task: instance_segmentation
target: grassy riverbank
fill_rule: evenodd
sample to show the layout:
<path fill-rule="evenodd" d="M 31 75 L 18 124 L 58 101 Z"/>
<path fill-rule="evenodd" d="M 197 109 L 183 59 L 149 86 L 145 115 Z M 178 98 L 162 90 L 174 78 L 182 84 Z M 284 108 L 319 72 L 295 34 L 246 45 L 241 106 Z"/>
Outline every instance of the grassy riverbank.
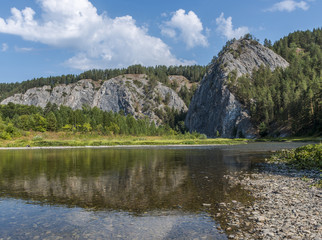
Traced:
<path fill-rule="evenodd" d="M 269 160 L 269 162 L 285 163 L 285 164 L 289 165 L 298 169 L 312 169 L 322 171 L 322 143 L 318 143 L 320 144 L 312 144 L 290 150 L 283 150 L 278 152 L 272 156 Z"/>
<path fill-rule="evenodd" d="M 290 150 L 284 150 L 280 151 L 273 155 L 268 159 L 268 162 L 277 163 L 283 163 L 291 167 L 295 168 L 299 170 L 315 170 L 320 172 L 320 179 L 322 176 L 322 143 L 317 144 L 312 144 Z M 319 188 L 322 188 L 322 179 L 321 179 L 314 185 Z M 303 178 L 304 181 L 307 178 Z"/>
<path fill-rule="evenodd" d="M 120 135 L 109 135 L 107 136 L 96 133 L 82 133 L 60 132 L 36 132 L 32 131 L 24 136 L 16 137 L 15 138 L 6 140 L 0 139 L 0 147 L 24 147 L 28 146 L 33 147 L 54 147 L 65 146 L 63 147 L 72 146 L 104 146 L 127 145 L 208 145 L 222 145 L 245 144 L 256 141 L 257 142 L 299 142 L 297 141 L 306 142 L 318 142 L 322 140 L 319 138 L 281 138 L 259 139 L 255 140 L 245 139 L 209 138 L 202 134 L 195 133 L 191 134 L 188 133 L 184 134 L 156 136 L 142 136 Z"/>
<path fill-rule="evenodd" d="M 225 144 L 229 145 L 236 144 L 245 144 L 250 141 L 246 139 L 227 139 L 223 138 L 207 139 L 204 135 L 198 134 L 171 135 L 167 136 L 123 136 L 119 135 L 115 136 L 104 136 L 97 134 L 89 134 L 57 132 L 45 132 L 47 133 L 31 132 L 28 136 L 24 136 L 10 140 L 0 140 L 0 147 L 27 147 L 25 146 L 35 147 L 68 146 L 103 146 L 126 145 L 192 145 L 221 144 Z"/>
<path fill-rule="evenodd" d="M 322 140 L 322 138 L 320 137 L 286 137 L 282 138 L 264 138 L 256 139 L 256 142 L 321 142 Z"/>

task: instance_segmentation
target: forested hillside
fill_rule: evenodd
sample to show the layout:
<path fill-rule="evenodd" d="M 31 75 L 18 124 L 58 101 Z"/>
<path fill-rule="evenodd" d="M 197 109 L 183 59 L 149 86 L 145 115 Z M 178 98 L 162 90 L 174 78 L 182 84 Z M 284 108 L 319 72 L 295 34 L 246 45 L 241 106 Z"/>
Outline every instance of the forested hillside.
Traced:
<path fill-rule="evenodd" d="M 288 61 L 291 65 L 284 70 L 276 69 L 273 73 L 268 69 L 263 67 L 253 72 L 252 76 L 242 76 L 237 81 L 233 71 L 229 77 L 229 87 L 235 93 L 242 103 L 246 105 L 250 110 L 252 119 L 260 130 L 260 134 L 263 136 L 269 133 L 272 135 L 279 135 L 281 131 L 288 131 L 294 134 L 306 135 L 317 134 L 321 134 L 322 121 L 321 100 L 322 91 L 321 87 L 322 79 L 322 29 L 316 29 L 312 31 L 298 31 L 290 34 L 271 45 L 270 41 L 265 40 L 264 45 L 272 49 Z"/>

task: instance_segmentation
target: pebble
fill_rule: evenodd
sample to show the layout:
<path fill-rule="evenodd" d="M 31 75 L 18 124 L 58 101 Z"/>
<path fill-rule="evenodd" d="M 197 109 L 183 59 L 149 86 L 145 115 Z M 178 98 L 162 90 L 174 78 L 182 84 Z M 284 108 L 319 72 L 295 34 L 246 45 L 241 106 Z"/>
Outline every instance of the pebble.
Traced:
<path fill-rule="evenodd" d="M 212 204 L 204 203 L 203 202 L 203 206 L 206 207 L 210 207 L 211 205 Z"/>
<path fill-rule="evenodd" d="M 262 172 L 239 175 L 237 174 L 230 174 L 225 176 L 232 185 L 242 185 L 244 189 L 249 190 L 256 200 L 249 206 L 245 206 L 232 200 L 235 208 L 230 208 L 228 204 L 220 203 L 220 207 L 226 209 L 232 217 L 228 224 L 230 229 L 228 239 L 283 239 L 287 238 L 296 239 L 322 239 L 322 190 L 311 185 L 321 179 L 321 173 L 317 171 L 302 170 L 300 171 L 292 169 L 285 165 L 281 164 L 264 164 Z M 302 179 L 305 175 L 305 181 Z"/>
<path fill-rule="evenodd" d="M 257 219 L 257 221 L 261 222 L 265 222 L 266 218 L 262 216 L 259 216 Z"/>

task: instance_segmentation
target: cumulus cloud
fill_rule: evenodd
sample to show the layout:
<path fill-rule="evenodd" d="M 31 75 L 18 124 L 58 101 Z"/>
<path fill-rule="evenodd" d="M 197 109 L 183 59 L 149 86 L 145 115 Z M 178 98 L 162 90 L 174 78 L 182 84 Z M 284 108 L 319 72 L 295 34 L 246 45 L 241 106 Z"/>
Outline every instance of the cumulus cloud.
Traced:
<path fill-rule="evenodd" d="M 224 17 L 224 13 L 220 13 L 222 14 L 216 19 L 217 28 L 217 31 L 229 40 L 230 39 L 236 38 L 237 39 L 241 37 L 250 32 L 247 26 L 246 28 L 245 26 L 234 29 L 233 26 L 232 21 L 232 17 L 228 17 L 226 20 Z"/>
<path fill-rule="evenodd" d="M 4 43 L 2 43 L 1 48 L 1 52 L 6 52 L 8 49 L 9 48 L 8 44 Z"/>
<path fill-rule="evenodd" d="M 38 42 L 55 47 L 73 49 L 76 55 L 65 62 L 71 67 L 83 70 L 95 68 L 123 67 L 134 64 L 151 65 L 158 65 L 162 64 L 166 65 L 191 64 L 192 62 L 177 59 L 171 52 L 169 47 L 160 39 L 149 35 L 146 28 L 137 26 L 135 20 L 130 16 L 111 18 L 104 14 L 99 15 L 96 9 L 89 0 L 38 0 L 42 11 L 40 20 L 35 18 L 36 14 L 34 10 L 28 7 L 22 10 L 14 8 L 11 9 L 12 16 L 7 19 L 0 18 L 0 32 L 4 33 L 17 35 L 26 40 Z"/>
<path fill-rule="evenodd" d="M 279 2 L 273 5 L 271 8 L 267 9 L 267 11 L 273 11 L 271 12 L 278 11 L 284 11 L 291 12 L 296 10 L 297 9 L 308 10 L 309 8 L 309 6 L 307 2 L 303 1 L 298 2 L 293 0 L 286 0 Z"/>
<path fill-rule="evenodd" d="M 190 11 L 186 14 L 185 10 L 179 8 L 173 15 L 170 21 L 165 22 L 161 27 L 161 32 L 162 34 L 171 38 L 179 39 L 185 42 L 185 43 L 188 48 L 192 48 L 196 46 L 204 46 L 204 47 L 208 46 L 208 42 L 206 37 L 203 33 L 203 26 L 201 21 L 196 14 L 192 11 Z"/>

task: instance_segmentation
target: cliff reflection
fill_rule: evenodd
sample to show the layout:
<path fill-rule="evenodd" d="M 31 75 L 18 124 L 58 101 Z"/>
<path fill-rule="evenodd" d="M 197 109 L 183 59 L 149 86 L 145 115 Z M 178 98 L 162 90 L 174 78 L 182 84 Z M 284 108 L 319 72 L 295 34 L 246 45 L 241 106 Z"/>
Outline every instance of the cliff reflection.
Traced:
<path fill-rule="evenodd" d="M 177 149 L 73 149 L 69 150 L 40 150 L 4 151 L 0 152 L 0 197 L 8 197 L 36 201 L 46 204 L 76 206 L 87 208 L 121 210 L 139 212 L 158 209 L 171 209 L 180 207 L 185 210 L 194 211 L 199 210 L 204 202 L 219 202 L 226 198 L 241 198 L 244 194 L 241 189 L 231 189 L 223 176 L 227 170 L 237 167 L 249 168 L 250 160 L 242 159 L 238 156 L 225 156 L 223 152 L 218 149 L 181 150 Z"/>

